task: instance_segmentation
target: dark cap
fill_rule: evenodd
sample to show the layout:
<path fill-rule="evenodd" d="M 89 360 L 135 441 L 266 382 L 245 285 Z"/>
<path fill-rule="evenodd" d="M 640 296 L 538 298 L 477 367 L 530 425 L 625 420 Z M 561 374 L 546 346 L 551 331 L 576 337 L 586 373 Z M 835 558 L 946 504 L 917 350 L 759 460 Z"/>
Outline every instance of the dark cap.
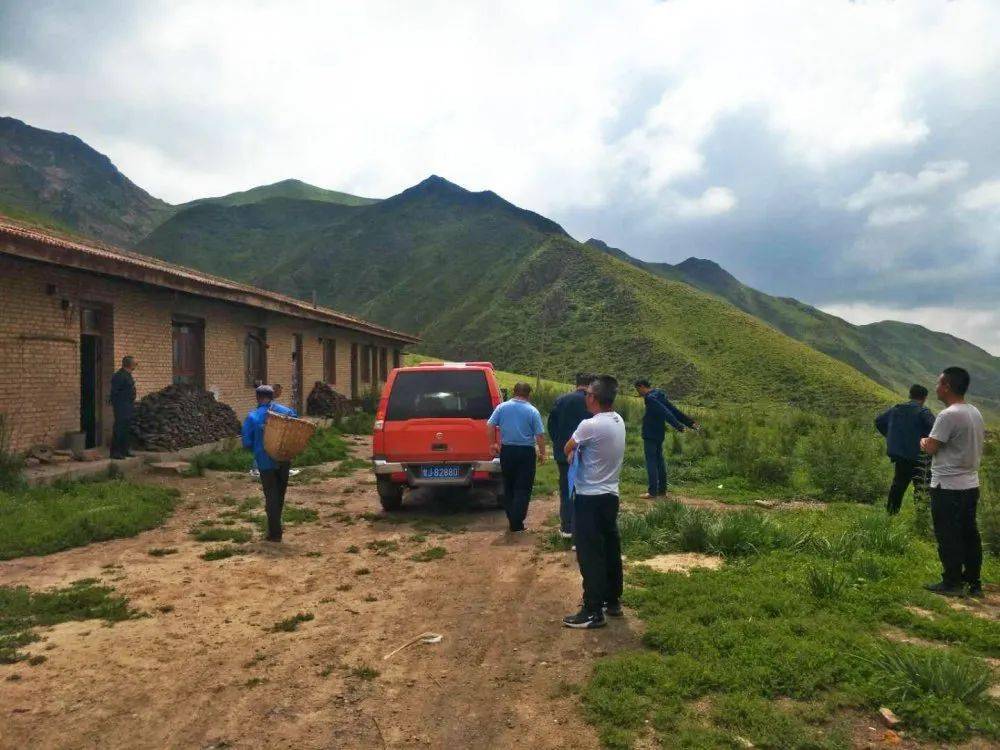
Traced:
<path fill-rule="evenodd" d="M 274 397 L 274 390 L 271 385 L 263 384 L 264 385 L 257 386 L 255 390 L 257 396 L 264 396 L 272 398 Z"/>

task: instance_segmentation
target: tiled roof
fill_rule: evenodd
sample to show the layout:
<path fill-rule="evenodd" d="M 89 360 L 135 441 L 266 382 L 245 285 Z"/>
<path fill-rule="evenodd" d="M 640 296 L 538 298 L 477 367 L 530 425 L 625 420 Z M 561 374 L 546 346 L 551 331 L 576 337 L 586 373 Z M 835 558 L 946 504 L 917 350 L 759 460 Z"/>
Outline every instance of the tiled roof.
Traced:
<path fill-rule="evenodd" d="M 265 309 L 283 314 L 327 323 L 407 343 L 418 343 L 419 337 L 391 329 L 324 307 L 315 305 L 288 296 L 167 262 L 162 260 L 95 241 L 71 239 L 33 225 L 28 225 L 0 216 L 0 252 L 59 265 L 121 278 L 207 297 Z"/>

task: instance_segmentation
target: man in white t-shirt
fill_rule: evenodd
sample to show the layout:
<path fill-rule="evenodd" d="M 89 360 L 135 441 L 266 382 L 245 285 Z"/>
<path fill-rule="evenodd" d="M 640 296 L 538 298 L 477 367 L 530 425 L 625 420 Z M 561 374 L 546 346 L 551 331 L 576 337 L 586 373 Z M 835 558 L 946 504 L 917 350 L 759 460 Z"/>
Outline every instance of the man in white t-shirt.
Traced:
<path fill-rule="evenodd" d="M 565 446 L 566 458 L 576 462 L 573 535 L 583 582 L 583 605 L 579 612 L 564 618 L 564 626 L 575 628 L 596 628 L 606 626 L 605 609 L 610 616 L 622 616 L 620 600 L 623 588 L 623 579 L 620 538 L 617 525 L 619 506 L 619 478 L 625 450 L 625 427 L 623 418 L 612 409 L 618 388 L 618 380 L 609 376 L 601 376 L 593 381 L 586 391 L 586 407 L 594 416 L 581 422 Z"/>
<path fill-rule="evenodd" d="M 979 491 L 978 471 L 982 456 L 985 437 L 984 419 L 978 409 L 964 401 L 970 382 L 969 372 L 959 367 L 948 367 L 940 374 L 936 388 L 937 397 L 948 407 L 939 413 L 929 436 L 921 440 L 921 449 L 932 456 L 930 489 L 932 518 L 943 572 L 941 581 L 924 587 L 933 592 L 953 596 L 964 596 L 966 584 L 970 595 L 981 596 L 982 546 L 976 520 Z"/>

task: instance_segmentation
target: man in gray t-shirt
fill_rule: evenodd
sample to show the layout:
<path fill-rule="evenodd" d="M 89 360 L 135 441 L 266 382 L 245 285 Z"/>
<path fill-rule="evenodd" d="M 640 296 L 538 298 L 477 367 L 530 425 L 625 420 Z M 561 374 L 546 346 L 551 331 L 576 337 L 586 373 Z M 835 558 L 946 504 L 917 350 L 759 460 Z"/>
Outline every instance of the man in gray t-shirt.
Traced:
<path fill-rule="evenodd" d="M 966 583 L 972 596 L 982 596 L 981 579 L 982 547 L 976 521 L 979 487 L 978 471 L 982 456 L 985 437 L 984 421 L 978 409 L 964 401 L 970 381 L 969 373 L 960 367 L 948 367 L 939 376 L 936 389 L 937 396 L 947 407 L 937 417 L 929 437 L 921 439 L 921 449 L 932 456 L 931 475 L 931 509 L 939 556 L 943 569 L 941 582 L 925 586 L 928 590 L 945 595 L 964 595 Z"/>

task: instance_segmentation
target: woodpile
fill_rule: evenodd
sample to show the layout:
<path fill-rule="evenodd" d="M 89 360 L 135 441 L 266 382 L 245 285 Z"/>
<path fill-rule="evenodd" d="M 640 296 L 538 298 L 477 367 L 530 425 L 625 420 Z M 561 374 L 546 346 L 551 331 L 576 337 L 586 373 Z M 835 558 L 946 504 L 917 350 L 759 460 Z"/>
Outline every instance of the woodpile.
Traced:
<path fill-rule="evenodd" d="M 240 434 L 241 425 L 232 408 L 226 404 L 217 401 L 213 394 L 190 385 L 171 385 L 159 391 L 146 396 L 137 403 L 130 429 L 133 445 L 143 450 L 156 451 L 173 451 L 178 449 L 212 442 Z"/>
<path fill-rule="evenodd" d="M 353 408 L 349 399 L 336 391 L 327 384 L 321 381 L 317 381 L 307 399 L 306 410 L 307 415 L 312 416 L 338 418 L 351 412 Z"/>

